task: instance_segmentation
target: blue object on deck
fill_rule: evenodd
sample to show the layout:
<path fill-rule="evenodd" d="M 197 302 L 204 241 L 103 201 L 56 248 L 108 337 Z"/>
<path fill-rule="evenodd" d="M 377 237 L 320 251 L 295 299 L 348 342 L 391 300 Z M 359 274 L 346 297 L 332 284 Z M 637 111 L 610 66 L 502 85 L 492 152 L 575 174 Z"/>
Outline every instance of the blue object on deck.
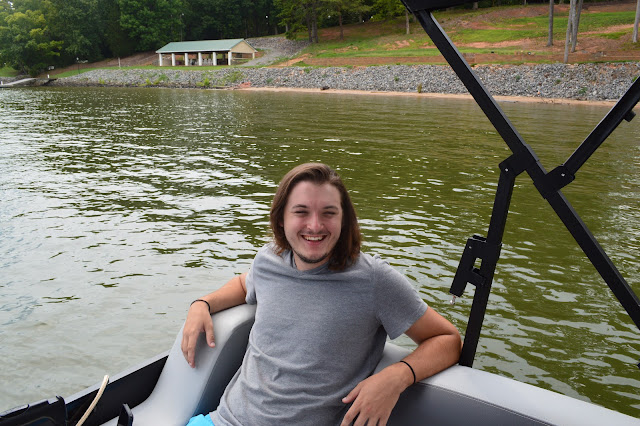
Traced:
<path fill-rule="evenodd" d="M 199 415 L 191 418 L 188 423 L 187 426 L 214 426 L 213 422 L 211 418 L 208 414 L 205 416 L 201 414 Z"/>

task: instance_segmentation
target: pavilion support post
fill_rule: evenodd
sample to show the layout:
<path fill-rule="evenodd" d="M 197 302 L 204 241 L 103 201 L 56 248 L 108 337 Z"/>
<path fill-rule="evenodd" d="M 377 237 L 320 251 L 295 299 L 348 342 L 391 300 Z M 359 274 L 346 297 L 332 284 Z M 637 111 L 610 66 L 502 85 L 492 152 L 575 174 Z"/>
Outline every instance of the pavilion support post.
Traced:
<path fill-rule="evenodd" d="M 198 52 L 198 65 L 201 66 L 203 65 L 202 58 L 202 53 L 200 52 Z"/>
<path fill-rule="evenodd" d="M 230 50 L 228 53 L 228 65 L 231 66 L 232 58 L 232 53 Z"/>
<path fill-rule="evenodd" d="M 255 59 L 255 52 L 252 52 L 252 59 Z"/>
<path fill-rule="evenodd" d="M 157 54 L 159 55 L 159 66 L 163 66 L 163 57 L 162 53 Z"/>
<path fill-rule="evenodd" d="M 213 65 L 216 66 L 217 66 L 217 52 L 214 51 L 212 54 L 213 61 Z"/>
<path fill-rule="evenodd" d="M 176 62 L 175 53 L 171 53 L 171 59 L 172 67 L 175 67 L 176 66 Z"/>
<path fill-rule="evenodd" d="M 188 53 L 185 52 L 184 54 L 184 58 L 185 66 L 189 66 L 189 57 Z"/>

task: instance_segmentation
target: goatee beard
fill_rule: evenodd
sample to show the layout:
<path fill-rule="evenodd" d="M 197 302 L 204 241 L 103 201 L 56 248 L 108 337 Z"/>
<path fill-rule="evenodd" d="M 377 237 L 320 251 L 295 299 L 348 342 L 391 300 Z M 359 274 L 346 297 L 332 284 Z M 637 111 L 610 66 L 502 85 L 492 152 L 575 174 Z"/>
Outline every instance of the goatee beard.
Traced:
<path fill-rule="evenodd" d="M 316 258 L 309 258 L 301 254 L 294 250 L 292 250 L 299 259 L 304 262 L 308 264 L 316 264 L 321 262 L 328 258 L 331 254 L 329 252 Z"/>

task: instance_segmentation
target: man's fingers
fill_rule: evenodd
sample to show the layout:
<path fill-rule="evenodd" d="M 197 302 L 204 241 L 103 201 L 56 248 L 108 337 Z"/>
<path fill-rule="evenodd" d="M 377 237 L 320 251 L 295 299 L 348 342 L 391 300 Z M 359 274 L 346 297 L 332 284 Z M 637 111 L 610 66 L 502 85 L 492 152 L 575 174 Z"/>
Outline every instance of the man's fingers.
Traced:
<path fill-rule="evenodd" d="M 183 336 L 181 344 L 181 349 L 184 357 L 188 362 L 188 336 L 183 333 Z"/>
<path fill-rule="evenodd" d="M 352 423 L 357 414 L 356 411 L 353 406 L 347 411 L 347 412 L 341 423 L 341 426 L 350 426 Z"/>
<path fill-rule="evenodd" d="M 352 389 L 350 393 L 345 397 L 342 400 L 343 403 L 348 404 L 354 401 L 360 392 L 361 384 L 359 384 L 353 389 Z"/>
<path fill-rule="evenodd" d="M 188 335 L 184 333 L 181 345 L 181 349 L 184 357 L 187 362 L 191 367 L 195 366 L 194 360 L 195 358 L 195 340 Z"/>
<path fill-rule="evenodd" d="M 193 345 L 188 348 L 187 361 L 189 365 L 193 368 L 195 368 L 195 345 Z"/>
<path fill-rule="evenodd" d="M 213 348 L 215 346 L 214 337 L 213 324 L 210 320 L 210 322 L 205 322 L 204 326 L 205 330 L 206 340 L 208 345 Z"/>
<path fill-rule="evenodd" d="M 350 407 L 342 421 L 340 426 L 350 426 L 358 414 L 359 409 L 356 407 L 356 403 Z M 342 402 L 346 404 L 352 403 L 357 397 L 359 393 L 360 389 L 360 384 L 358 384 L 347 396 L 342 399 Z"/>
<path fill-rule="evenodd" d="M 354 423 L 354 426 L 361 426 L 376 425 L 378 424 L 376 420 L 369 418 L 363 413 L 361 412 Z"/>

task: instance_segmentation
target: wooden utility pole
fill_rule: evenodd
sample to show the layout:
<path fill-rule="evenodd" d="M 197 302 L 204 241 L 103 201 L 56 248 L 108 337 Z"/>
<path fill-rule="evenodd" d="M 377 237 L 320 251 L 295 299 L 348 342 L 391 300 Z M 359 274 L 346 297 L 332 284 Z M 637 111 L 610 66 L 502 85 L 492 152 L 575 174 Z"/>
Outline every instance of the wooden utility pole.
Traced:
<path fill-rule="evenodd" d="M 554 8 L 554 0 L 549 0 L 549 22 L 548 41 L 547 46 L 553 46 L 553 30 Z"/>
<path fill-rule="evenodd" d="M 640 18 L 640 0 L 637 1 L 635 19 L 633 33 L 632 40 L 633 44 L 638 42 L 638 29 Z"/>

